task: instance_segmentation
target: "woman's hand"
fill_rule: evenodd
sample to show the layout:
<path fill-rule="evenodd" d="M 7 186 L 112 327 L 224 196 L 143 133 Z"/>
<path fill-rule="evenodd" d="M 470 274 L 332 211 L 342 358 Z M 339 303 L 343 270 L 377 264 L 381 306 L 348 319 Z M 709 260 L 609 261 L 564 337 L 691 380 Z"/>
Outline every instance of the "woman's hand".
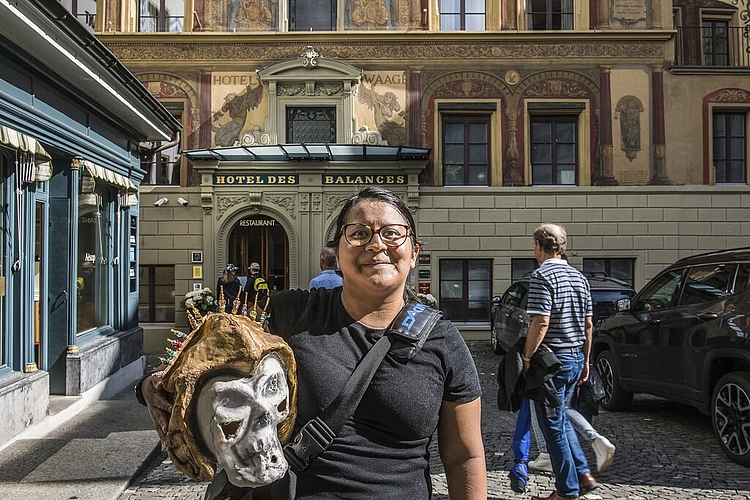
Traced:
<path fill-rule="evenodd" d="M 152 374 L 142 381 L 141 390 L 143 398 L 147 405 L 151 418 L 155 425 L 156 430 L 162 443 L 166 445 L 166 434 L 172 410 L 172 404 L 168 398 L 168 394 L 163 386 L 163 380 L 161 376 L 156 374 Z"/>

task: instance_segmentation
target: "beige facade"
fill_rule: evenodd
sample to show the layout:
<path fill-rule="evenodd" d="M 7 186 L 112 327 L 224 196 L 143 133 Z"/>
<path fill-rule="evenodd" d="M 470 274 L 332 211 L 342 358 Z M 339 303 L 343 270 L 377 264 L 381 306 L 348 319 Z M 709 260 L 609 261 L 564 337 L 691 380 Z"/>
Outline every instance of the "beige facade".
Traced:
<path fill-rule="evenodd" d="M 143 165 L 152 184 L 141 186 L 140 264 L 173 266 L 176 324 L 183 322 L 178 302 L 195 285 L 212 286 L 226 262 L 257 247 L 232 238 L 240 224 L 273 224 L 284 235 L 282 252 L 283 266 L 274 271 L 283 287 L 304 287 L 316 273 L 318 249 L 336 228 L 330 226 L 344 196 L 368 181 L 356 175 L 406 175 L 406 184 L 389 184 L 413 206 L 427 253 L 411 283 L 441 298 L 449 282 L 441 276 L 441 262 L 491 260 L 491 276 L 481 301 L 503 292 L 512 279 L 514 259 L 531 259 L 529 232 L 541 221 L 561 222 L 570 230 L 570 260 L 581 267 L 590 259 L 629 261 L 632 284 L 638 289 L 659 270 L 681 256 L 714 249 L 750 245 L 748 170 L 748 127 L 750 111 L 750 63 L 743 49 L 746 3 L 694 0 L 616 0 L 560 2 L 561 16 L 531 11 L 533 4 L 519 1 L 487 2 L 480 18 L 443 12 L 439 0 L 417 2 L 353 1 L 319 3 L 317 8 L 330 10 L 329 27 L 321 28 L 315 15 L 303 16 L 306 2 L 242 1 L 235 13 L 231 1 L 186 1 L 182 32 L 151 33 L 134 0 L 105 2 L 97 35 L 149 90 L 184 122 L 180 150 L 201 151 L 307 143 L 402 145 L 431 150 L 428 160 L 418 162 L 339 162 L 330 158 L 277 161 L 172 157 L 175 173 L 165 183 L 152 174 L 158 162 Z M 215 175 L 224 172 L 238 177 L 296 176 L 296 184 L 217 183 Z M 456 322 L 466 334 L 484 337 L 489 322 L 469 314 Z M 481 130 L 480 139 L 455 140 L 454 130 Z M 244 14 L 253 4 L 264 15 L 252 21 Z M 325 182 L 326 173 L 346 174 L 338 184 Z M 153 323 L 154 331 L 167 331 L 169 325 Z M 156 208 L 152 203 L 165 196 L 170 201 Z M 196 250 L 203 254 L 201 263 L 191 258 Z M 456 150 L 464 151 L 463 162 L 455 159 Z M 465 312 L 472 308 L 465 293 Z"/>

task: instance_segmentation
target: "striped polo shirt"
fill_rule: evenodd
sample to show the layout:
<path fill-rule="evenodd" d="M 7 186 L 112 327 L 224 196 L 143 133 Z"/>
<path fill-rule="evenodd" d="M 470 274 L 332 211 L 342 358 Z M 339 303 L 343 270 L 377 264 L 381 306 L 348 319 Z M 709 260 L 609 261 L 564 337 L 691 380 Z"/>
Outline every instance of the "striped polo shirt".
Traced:
<path fill-rule="evenodd" d="M 581 348 L 585 341 L 585 318 L 594 315 L 588 281 L 582 273 L 562 259 L 547 259 L 530 277 L 527 311 L 529 315 L 540 315 L 550 317 L 549 328 L 542 342 L 554 350 L 564 348 Z"/>

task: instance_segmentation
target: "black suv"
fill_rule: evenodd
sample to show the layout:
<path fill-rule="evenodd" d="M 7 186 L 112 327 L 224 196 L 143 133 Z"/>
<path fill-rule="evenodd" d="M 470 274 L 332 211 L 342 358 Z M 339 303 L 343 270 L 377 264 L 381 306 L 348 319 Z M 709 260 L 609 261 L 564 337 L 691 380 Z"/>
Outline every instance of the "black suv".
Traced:
<path fill-rule="evenodd" d="M 620 301 L 617 306 L 619 312 L 595 326 L 593 352 L 598 370 L 605 382 L 607 396 L 602 405 L 606 410 L 616 411 L 626 409 L 632 401 L 634 393 L 646 393 L 694 406 L 700 411 L 711 416 L 714 430 L 723 451 L 731 460 L 750 467 L 750 315 L 750 247 L 696 255 L 681 259 L 658 274 L 631 300 Z"/>
<path fill-rule="evenodd" d="M 526 335 L 530 320 L 526 312 L 529 284 L 529 279 L 525 277 L 511 285 L 502 296 L 493 297 L 491 320 L 491 340 L 493 351 L 499 354 L 505 353 L 517 340 L 521 336 Z M 599 274 L 587 275 L 590 287 L 594 312 L 593 319 L 595 323 L 600 319 L 615 313 L 615 305 L 618 300 L 632 297 L 636 292 L 625 282 Z"/>

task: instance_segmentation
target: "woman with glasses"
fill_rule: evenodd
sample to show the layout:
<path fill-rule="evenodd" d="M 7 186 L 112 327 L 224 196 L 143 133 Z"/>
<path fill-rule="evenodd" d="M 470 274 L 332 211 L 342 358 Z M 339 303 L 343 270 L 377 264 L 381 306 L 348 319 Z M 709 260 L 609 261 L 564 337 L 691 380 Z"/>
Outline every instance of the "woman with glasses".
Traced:
<path fill-rule="evenodd" d="M 451 500 L 487 500 L 486 464 L 481 433 L 480 383 L 471 354 L 455 326 L 445 320 L 439 320 L 415 357 L 406 362 L 389 355 L 381 362 L 360 403 L 325 451 L 311 459 L 308 467 L 296 474 L 296 496 L 289 498 L 306 499 L 340 498 L 347 499 L 431 499 L 430 445 L 436 437 Z M 328 246 L 334 249 L 345 283 L 336 289 L 286 290 L 271 296 L 269 331 L 283 337 L 293 350 L 297 365 L 298 393 L 298 427 L 317 416 L 341 391 L 359 361 L 385 332 L 413 294 L 407 287 L 407 278 L 417 262 L 420 246 L 411 212 L 399 197 L 381 187 L 366 187 L 346 202 L 337 219 L 337 232 Z M 162 440 L 169 414 L 157 408 L 169 409 L 159 394 L 159 380 L 150 376 L 142 388 Z M 280 498 L 258 490 L 252 498 Z"/>

